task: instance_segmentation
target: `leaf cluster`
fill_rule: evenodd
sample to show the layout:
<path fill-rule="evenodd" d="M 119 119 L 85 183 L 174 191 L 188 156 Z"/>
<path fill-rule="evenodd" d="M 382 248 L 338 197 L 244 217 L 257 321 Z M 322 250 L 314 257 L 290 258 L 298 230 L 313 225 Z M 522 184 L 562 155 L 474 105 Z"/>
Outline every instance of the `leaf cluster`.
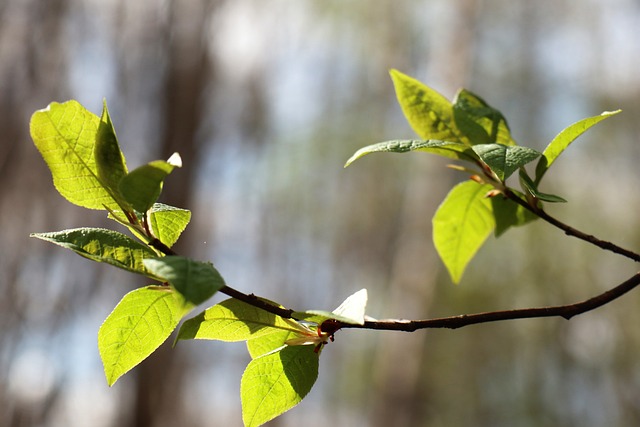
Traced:
<path fill-rule="evenodd" d="M 561 153 L 577 138 L 592 126 L 620 111 L 607 112 L 574 123 L 559 133 L 542 153 L 530 148 L 518 145 L 511 135 L 507 121 L 503 114 L 477 95 L 466 89 L 459 90 L 452 102 L 428 86 L 396 70 L 391 70 L 391 75 L 399 103 L 407 120 L 420 139 L 386 141 L 361 148 L 346 162 L 345 167 L 364 156 L 376 152 L 401 153 L 415 151 L 431 153 L 466 163 L 449 166 L 469 175 L 470 180 L 454 186 L 439 207 L 433 218 L 433 238 L 435 247 L 455 284 L 459 282 L 468 264 L 492 232 L 499 236 L 512 227 L 523 225 L 537 218 L 542 211 L 544 202 L 554 203 L 567 201 L 561 197 L 539 191 L 542 178 Z M 520 189 L 511 188 L 506 180 L 518 171 Z M 524 166 L 538 159 L 533 178 Z"/>
<path fill-rule="evenodd" d="M 191 214 L 188 210 L 158 203 L 165 179 L 182 161 L 177 153 L 166 161 L 156 159 L 129 172 L 105 102 L 100 118 L 73 100 L 63 103 L 54 103 L 33 114 L 30 125 L 32 139 L 50 169 L 55 187 L 69 202 L 85 208 L 106 211 L 109 218 L 128 229 L 130 235 L 108 229 L 87 227 L 54 232 L 32 233 L 33 237 L 61 246 L 93 261 L 105 263 L 146 277 L 151 283 L 127 293 L 104 321 L 98 333 L 98 346 L 109 386 L 145 359 L 167 340 L 185 317 L 197 306 L 228 286 L 213 264 L 176 255 L 171 248 L 190 222 Z M 296 319 L 282 317 L 233 298 L 224 301 L 185 321 L 178 332 L 176 340 L 202 339 L 226 341 L 245 341 L 251 358 L 241 381 L 243 417 L 246 426 L 260 425 L 297 405 L 311 389 L 318 375 L 319 356 L 324 345 L 333 339 L 337 322 L 363 325 L 367 298 L 366 289 L 351 296 L 334 312 L 315 310 L 295 313 Z M 272 307 L 282 307 L 273 302 L 262 300 Z"/>

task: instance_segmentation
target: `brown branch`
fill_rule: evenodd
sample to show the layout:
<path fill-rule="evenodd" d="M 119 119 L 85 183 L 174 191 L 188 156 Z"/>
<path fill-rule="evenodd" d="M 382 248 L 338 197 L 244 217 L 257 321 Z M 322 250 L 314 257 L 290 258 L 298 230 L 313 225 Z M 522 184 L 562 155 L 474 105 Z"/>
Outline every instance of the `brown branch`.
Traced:
<path fill-rule="evenodd" d="M 435 328 L 444 328 L 455 329 L 474 324 L 529 318 L 560 317 L 567 319 L 602 306 L 620 297 L 640 284 L 640 273 L 637 273 L 626 281 L 603 293 L 586 300 L 577 303 L 564 305 L 488 312 L 421 320 L 390 319 L 386 320 L 366 320 L 363 325 L 349 324 L 337 320 L 332 327 L 333 332 L 343 328 L 403 331 L 410 332 L 422 329 Z M 563 223 L 548 215 L 541 209 L 530 205 L 525 201 L 507 189 L 504 194 L 510 199 L 524 207 L 544 220 L 561 229 L 568 235 L 573 236 L 602 248 L 627 257 L 640 262 L 640 255 L 611 243 L 581 232 Z M 231 297 L 242 301 L 248 304 L 284 318 L 294 318 L 294 310 L 278 306 L 252 294 L 246 294 L 229 286 L 225 286 L 218 291 Z M 174 251 L 157 239 L 153 239 L 148 244 L 166 255 L 177 255 Z"/>
<path fill-rule="evenodd" d="M 246 294 L 226 285 L 218 291 L 229 296 L 240 300 L 248 304 L 284 318 L 293 318 L 294 310 L 281 307 L 273 304 L 252 294 Z"/>
<path fill-rule="evenodd" d="M 420 329 L 435 328 L 444 328 L 455 329 L 474 324 L 493 322 L 498 321 L 531 318 L 556 317 L 562 317 L 568 320 L 577 315 L 593 310 L 614 300 L 640 285 L 640 273 L 637 273 L 626 281 L 603 293 L 589 299 L 573 304 L 556 306 L 488 312 L 422 320 L 389 320 L 367 321 L 362 325 L 342 324 L 341 328 L 352 328 L 401 331 L 412 332 Z"/>
<path fill-rule="evenodd" d="M 575 237 L 592 244 L 602 249 L 630 258 L 636 262 L 640 262 L 640 254 L 634 252 L 623 248 L 607 241 L 601 240 L 592 235 L 586 234 L 556 219 L 545 212 L 542 208 L 531 205 L 511 191 L 507 189 L 503 192 L 506 197 L 528 210 L 548 223 L 564 231 L 566 235 Z"/>
<path fill-rule="evenodd" d="M 280 307 L 254 295 L 255 294 L 246 294 L 231 287 L 225 285 L 218 291 L 224 294 L 242 301 L 248 304 L 285 318 L 292 318 L 293 316 L 294 310 Z M 168 256 L 174 256 L 178 255 L 175 251 L 163 243 L 158 238 L 154 238 L 147 244 Z"/>
<path fill-rule="evenodd" d="M 170 256 L 174 256 L 178 254 L 177 253 L 163 243 L 158 239 L 157 238 L 153 238 L 152 240 L 148 242 L 148 245 L 158 250 L 166 255 Z"/>

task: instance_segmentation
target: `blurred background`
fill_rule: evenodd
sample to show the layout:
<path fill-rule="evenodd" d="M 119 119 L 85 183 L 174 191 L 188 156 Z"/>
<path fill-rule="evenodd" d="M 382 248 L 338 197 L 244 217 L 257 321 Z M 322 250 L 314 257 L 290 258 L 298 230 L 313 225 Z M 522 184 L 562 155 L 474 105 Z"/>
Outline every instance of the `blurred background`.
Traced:
<path fill-rule="evenodd" d="M 384 140 L 415 137 L 397 105 L 387 70 L 394 67 L 425 82 L 451 99 L 459 87 L 470 88 L 506 114 L 517 142 L 541 150 L 564 126 L 606 110 L 625 110 L 587 133 L 560 159 L 541 190 L 566 197 L 570 204 L 547 206 L 550 213 L 580 229 L 636 251 L 640 250 L 640 171 L 640 3 L 636 0 L 546 0 L 533 2 L 498 0 L 365 1 L 203 0 L 0 0 L 0 426 L 232 426 L 242 424 L 238 384 L 249 357 L 242 343 L 182 342 L 173 350 L 168 343 L 110 388 L 106 385 L 95 339 L 101 322 L 125 293 L 146 283 L 139 277 L 92 263 L 58 247 L 29 238 L 29 233 L 84 226 L 109 226 L 103 214 L 70 205 L 54 190 L 49 172 L 27 133 L 30 114 L 52 102 L 75 98 L 98 115 L 105 97 L 130 168 L 180 151 L 185 165 L 167 180 L 162 201 L 193 210 L 193 221 L 176 248 L 181 253 L 213 262 L 230 285 L 298 309 L 332 309 L 354 291 L 369 289 L 369 314 L 374 317 L 425 318 L 513 308 L 570 303 L 584 299 L 620 283 L 638 269 L 631 261 L 603 252 L 539 222 L 488 240 L 458 286 L 451 284 L 431 242 L 431 217 L 451 186 L 465 177 L 446 168 L 446 160 L 424 154 L 372 155 L 343 170 L 344 161 L 359 147 Z M 640 292 L 634 291 L 607 306 L 573 319 L 533 319 L 412 333 L 345 330 L 324 350 L 317 384 L 303 403 L 269 425 L 276 426 L 640 426 Z"/>

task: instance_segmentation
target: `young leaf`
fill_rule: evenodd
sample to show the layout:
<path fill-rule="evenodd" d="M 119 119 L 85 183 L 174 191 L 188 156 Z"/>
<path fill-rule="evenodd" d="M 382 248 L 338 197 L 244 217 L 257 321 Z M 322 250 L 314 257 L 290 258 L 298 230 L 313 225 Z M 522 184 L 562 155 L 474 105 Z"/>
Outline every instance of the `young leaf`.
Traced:
<path fill-rule="evenodd" d="M 103 262 L 132 272 L 146 274 L 148 273 L 142 260 L 157 257 L 156 253 L 147 246 L 121 233 L 107 229 L 95 228 L 79 228 L 55 232 L 41 233 L 34 233 L 30 236 L 43 240 L 48 241 L 71 250 L 84 257 L 97 262 Z"/>
<path fill-rule="evenodd" d="M 537 158 L 542 154 L 537 151 L 526 147 L 516 146 L 508 146 L 500 144 L 479 144 L 472 147 L 473 150 L 480 158 L 498 177 L 502 181 L 506 180 L 510 175 L 521 167 Z"/>
<path fill-rule="evenodd" d="M 468 138 L 471 144 L 486 144 L 497 143 L 505 145 L 516 145 L 515 141 L 512 139 L 508 125 L 504 116 L 497 110 L 488 105 L 482 98 L 465 89 L 461 89 L 456 96 L 453 107 L 454 117 L 457 128 Z"/>
<path fill-rule="evenodd" d="M 119 191 L 124 197 L 133 207 L 137 212 L 146 212 L 157 200 L 162 190 L 164 179 L 172 172 L 175 167 L 181 167 L 182 163 L 178 153 L 174 153 L 167 162 L 160 160 L 151 162 L 132 171 L 121 180 L 119 184 Z"/>
<path fill-rule="evenodd" d="M 468 140 L 463 136 L 457 128 L 454 121 L 452 105 L 444 96 L 415 79 L 395 70 L 390 70 L 398 101 L 402 108 L 403 112 L 409 123 L 417 134 L 424 139 L 444 140 L 469 144 Z"/>
<path fill-rule="evenodd" d="M 293 320 L 286 319 L 233 298 L 224 301 L 209 308 L 197 316 L 184 322 L 180 329 L 177 339 L 205 339 L 227 341 L 240 341 L 252 339 L 278 331 L 293 332 L 300 332 L 304 328 Z"/>
<path fill-rule="evenodd" d="M 466 181 L 455 186 L 449 193 L 438 209 L 433 219 L 433 238 L 436 249 L 448 270 L 454 284 L 459 282 L 466 266 L 494 228 L 495 224 L 490 200 L 484 195 L 493 188 L 490 184 L 481 185 L 473 181 Z"/>
<path fill-rule="evenodd" d="M 201 262 L 184 257 L 178 256 L 166 256 L 161 258 L 145 259 L 143 262 L 146 268 L 156 276 L 171 284 L 188 302 L 197 305 L 207 300 L 220 289 L 225 286 L 224 280 L 211 263 Z"/>
<path fill-rule="evenodd" d="M 247 367 L 242 377 L 241 384 L 242 413 L 245 426 L 252 427 L 259 426 L 289 410 L 295 406 L 308 394 L 316 380 L 318 375 L 319 356 L 311 346 L 287 346 L 278 351 L 270 353 L 252 360 Z"/>
<path fill-rule="evenodd" d="M 540 183 L 541 179 L 552 164 L 563 151 L 576 139 L 594 125 L 605 119 L 617 114 L 622 110 L 617 110 L 612 112 L 606 111 L 599 115 L 583 119 L 567 127 L 558 134 L 545 149 L 536 167 L 536 177 L 535 181 L 536 185 Z"/>
<path fill-rule="evenodd" d="M 98 335 L 98 345 L 107 381 L 110 387 L 123 375 L 146 358 L 167 339 L 182 318 L 193 306 L 185 302 L 181 296 L 167 287 L 158 287 L 152 286 L 134 290 L 125 295 L 101 326 Z"/>
<path fill-rule="evenodd" d="M 122 208 L 127 206 L 125 201 L 119 193 L 118 185 L 121 179 L 128 174 L 124 155 L 120 149 L 114 128 L 107 108 L 106 99 L 103 102 L 103 110 L 97 130 L 94 151 L 94 155 L 99 179 Z"/>
<path fill-rule="evenodd" d="M 48 107 L 33 114 L 30 123 L 30 131 L 33 141 L 50 169 L 55 187 L 63 197 L 72 203 L 90 209 L 104 210 L 106 206 L 114 210 L 121 209 L 110 190 L 108 185 L 100 179 L 94 155 L 97 131 L 100 124 L 100 118 L 90 112 L 77 102 L 72 100 L 61 104 L 52 102 Z"/>
<path fill-rule="evenodd" d="M 537 186 L 522 168 L 520 171 L 520 181 L 523 189 L 538 199 L 542 201 L 553 203 L 566 203 L 567 201 L 563 198 L 559 196 L 550 194 L 543 193 L 537 190 Z"/>
<path fill-rule="evenodd" d="M 458 142 L 453 142 L 433 140 L 394 140 L 374 144 L 361 148 L 349 158 L 345 165 L 347 167 L 356 160 L 368 154 L 376 152 L 389 152 L 402 153 L 410 151 L 421 151 L 440 155 L 449 158 L 474 162 L 473 161 L 479 157 L 466 145 Z"/>
<path fill-rule="evenodd" d="M 302 312 L 295 312 L 294 316 L 305 320 L 314 322 L 319 324 L 328 319 L 334 319 L 345 323 L 363 325 L 365 321 L 365 312 L 368 298 L 367 289 L 361 289 L 347 298 L 341 305 L 332 312 L 317 310 L 310 310 Z"/>
<path fill-rule="evenodd" d="M 350 319 L 350 323 L 363 325 L 365 320 L 365 311 L 368 299 L 368 294 L 366 289 L 361 289 L 350 296 L 337 308 L 333 312 L 333 313 L 342 317 Z"/>
<path fill-rule="evenodd" d="M 174 207 L 159 203 L 155 203 L 149 212 L 149 221 L 153 234 L 164 244 L 169 247 L 173 246 L 187 226 L 191 217 L 191 211 Z"/>

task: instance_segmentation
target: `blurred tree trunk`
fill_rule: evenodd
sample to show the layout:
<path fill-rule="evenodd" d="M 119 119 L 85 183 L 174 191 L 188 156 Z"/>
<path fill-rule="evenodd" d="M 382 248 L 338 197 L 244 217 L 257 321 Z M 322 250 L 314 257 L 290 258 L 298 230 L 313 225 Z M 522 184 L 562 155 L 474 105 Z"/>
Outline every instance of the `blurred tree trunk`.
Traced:
<path fill-rule="evenodd" d="M 3 0 L 0 4 L 0 156 L 0 240 L 3 248 L 0 260 L 0 362 L 0 424 L 15 427 L 45 424 L 60 396 L 60 382 L 54 383 L 48 391 L 35 400 L 10 389 L 11 368 L 23 345 L 22 339 L 33 331 L 25 320 L 37 302 L 28 297 L 28 290 L 20 289 L 24 281 L 25 260 L 31 255 L 25 228 L 43 227 L 43 223 L 55 222 L 56 210 L 52 208 L 60 203 L 59 197 L 51 191 L 52 187 L 43 185 L 50 177 L 41 157 L 29 142 L 28 119 L 34 108 L 41 108 L 53 99 L 59 98 L 66 86 L 55 78 L 66 73 L 65 51 L 63 38 L 69 2 L 65 0 L 54 0 L 42 3 L 13 0 Z M 53 318 L 40 327 L 45 328 L 52 335 L 57 324 L 67 313 L 52 309 Z M 24 25 L 25 22 L 39 22 L 37 26 Z M 42 44 L 42 39 L 47 41 L 46 49 Z M 69 289 L 65 296 L 72 294 L 73 290 Z M 39 270 L 30 266 L 31 271 Z M 57 301 L 47 301 L 53 305 Z"/>
<path fill-rule="evenodd" d="M 440 171 L 434 172 L 430 164 L 416 157 L 413 161 L 399 210 L 399 217 L 396 222 L 395 240 L 391 246 L 395 248 L 388 263 L 388 311 L 403 316 L 428 317 L 429 310 L 438 275 L 438 258 L 431 245 L 431 224 L 424 212 L 425 206 L 438 206 L 438 192 L 425 192 L 424 182 L 447 186 L 451 175 Z M 385 334 L 381 336 L 373 363 L 373 394 L 370 407 L 370 425 L 384 427 L 410 427 L 423 424 L 430 398 L 426 394 L 421 373 L 424 367 L 427 333 L 419 332 L 407 336 L 403 334 Z M 437 79 L 450 89 L 468 83 L 473 57 L 474 28 L 477 9 L 477 0 L 465 0 L 458 3 L 455 22 L 447 27 L 454 31 L 449 36 L 450 43 L 439 47 L 431 60 L 436 65 L 433 71 Z"/>
<path fill-rule="evenodd" d="M 202 94 L 206 93 L 207 85 L 215 82 L 214 69 L 209 58 L 206 36 L 208 23 L 214 8 L 221 3 L 202 0 L 187 3 L 171 1 L 168 27 L 164 33 L 168 35 L 166 51 L 168 67 L 163 98 L 164 110 L 163 115 L 158 122 L 164 124 L 159 156 L 166 159 L 176 151 L 181 155 L 184 167 L 174 171 L 163 191 L 162 201 L 170 205 L 188 208 L 191 204 L 192 189 L 197 171 L 200 145 L 197 132 L 201 125 L 205 108 Z M 168 341 L 137 368 L 136 377 L 135 400 L 132 417 L 129 423 L 132 427 L 152 427 L 178 425 L 183 426 L 188 425 L 189 417 L 183 405 L 182 392 L 184 378 L 189 366 L 189 354 L 178 348 L 173 348 Z M 180 253 L 187 254 L 191 243 L 187 232 L 176 249 Z"/>

